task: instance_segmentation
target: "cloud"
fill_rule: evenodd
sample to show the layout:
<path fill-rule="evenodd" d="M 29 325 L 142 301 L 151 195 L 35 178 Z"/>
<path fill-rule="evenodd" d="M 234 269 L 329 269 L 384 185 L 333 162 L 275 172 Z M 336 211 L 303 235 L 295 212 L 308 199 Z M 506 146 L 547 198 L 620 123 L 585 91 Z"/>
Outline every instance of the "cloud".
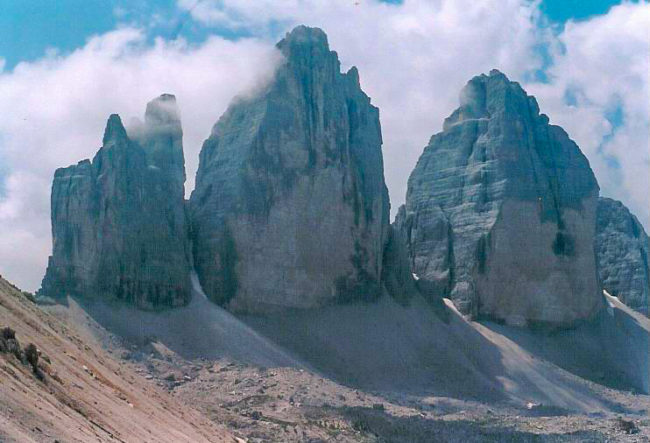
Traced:
<path fill-rule="evenodd" d="M 647 38 L 640 39 L 647 24 L 647 4 L 626 4 L 612 9 L 606 16 L 569 24 L 559 31 L 543 27 L 538 3 L 527 0 L 459 0 L 405 1 L 400 5 L 368 0 L 336 0 L 329 2 L 310 0 L 178 0 L 178 6 L 194 20 L 189 26 L 200 26 L 229 35 L 247 35 L 253 38 L 228 40 L 214 36 L 201 43 L 156 39 L 152 44 L 143 30 L 125 27 L 91 39 L 84 47 L 64 57 L 53 54 L 37 62 L 19 64 L 13 71 L 0 73 L 0 161 L 8 163 L 5 196 L 0 205 L 0 272 L 28 290 L 39 286 L 50 247 L 49 220 L 49 190 L 54 169 L 94 155 L 100 144 L 106 116 L 117 111 L 127 123 L 132 116 L 141 116 L 147 101 L 163 92 L 175 93 L 181 109 L 188 180 L 187 189 L 192 189 L 201 144 L 235 93 L 248 90 L 268 76 L 277 61 L 273 43 L 296 23 L 322 27 L 329 34 L 330 46 L 339 53 L 344 70 L 355 64 L 359 68 L 362 86 L 380 110 L 384 139 L 384 162 L 393 210 L 404 201 L 407 179 L 430 136 L 441 129 L 442 121 L 458 104 L 458 92 L 470 77 L 497 67 L 539 97 L 541 107 L 554 123 L 563 125 L 587 154 L 605 191 L 631 204 L 646 224 L 650 218 L 640 202 L 643 192 L 634 180 L 648 180 L 646 144 L 648 81 L 642 74 L 647 60 Z M 543 67 L 549 83 L 533 82 Z"/>
<path fill-rule="evenodd" d="M 611 9 L 608 14 L 585 21 L 567 23 L 563 32 L 558 35 L 556 47 L 552 55 L 553 64 L 548 70 L 549 84 L 528 85 L 529 92 L 536 95 L 543 111 L 550 115 L 553 122 L 564 127 L 589 159 L 601 186 L 601 194 L 622 200 L 640 219 L 646 227 L 650 227 L 650 138 L 650 41 L 648 37 L 650 26 L 650 3 L 625 3 Z"/>

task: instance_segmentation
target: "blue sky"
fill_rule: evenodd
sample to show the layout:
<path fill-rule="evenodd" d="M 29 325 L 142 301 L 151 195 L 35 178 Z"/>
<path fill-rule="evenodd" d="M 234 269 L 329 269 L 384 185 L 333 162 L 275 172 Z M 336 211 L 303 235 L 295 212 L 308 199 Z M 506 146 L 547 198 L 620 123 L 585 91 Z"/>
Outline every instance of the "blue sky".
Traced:
<path fill-rule="evenodd" d="M 5 38 L 0 39 L 0 57 L 5 60 L 5 69 L 11 69 L 21 61 L 31 61 L 42 57 L 50 47 L 64 53 L 84 45 L 87 38 L 92 35 L 105 33 L 121 23 L 129 23 L 150 26 L 151 36 L 158 35 L 169 38 L 179 33 L 190 40 L 197 41 L 202 39 L 210 32 L 217 32 L 230 38 L 238 35 L 223 29 L 205 29 L 189 21 L 187 12 L 178 8 L 174 0 L 153 0 L 135 2 L 126 0 L 0 0 L 0 29 L 4 30 Z M 568 20 L 583 20 L 599 14 L 604 14 L 614 5 L 621 3 L 620 0 L 543 0 L 540 8 L 551 21 L 562 24 Z M 162 18 L 159 25 L 152 24 L 152 19 L 155 15 Z M 399 3 L 399 0 L 387 0 L 388 3 Z"/>
<path fill-rule="evenodd" d="M 577 20 L 583 20 L 591 17 L 595 15 L 604 14 L 614 5 L 622 3 L 621 1 L 613 0 L 543 0 L 541 4 L 541 10 L 552 20 L 558 22 L 564 22 L 570 19 Z"/>
<path fill-rule="evenodd" d="M 0 26 L 10 38 L 0 39 L 0 55 L 6 62 L 5 69 L 10 69 L 20 61 L 37 59 L 43 56 L 48 48 L 54 48 L 64 52 L 83 46 L 88 36 L 104 33 L 114 28 L 125 19 L 143 23 L 155 13 L 169 15 L 177 13 L 174 0 L 164 0 L 133 2 L 122 0 L 0 0 Z"/>

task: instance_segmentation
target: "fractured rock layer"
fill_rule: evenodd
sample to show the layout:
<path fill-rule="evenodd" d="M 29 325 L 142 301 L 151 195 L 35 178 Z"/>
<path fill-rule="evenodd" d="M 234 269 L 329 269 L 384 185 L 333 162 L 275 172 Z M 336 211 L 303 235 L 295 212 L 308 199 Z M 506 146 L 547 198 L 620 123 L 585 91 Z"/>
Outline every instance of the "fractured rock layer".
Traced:
<path fill-rule="evenodd" d="M 596 236 L 596 255 L 599 275 L 604 289 L 621 300 L 630 307 L 646 315 L 649 315 L 650 271 L 650 241 L 643 227 L 636 217 L 620 202 L 607 198 L 600 198 L 598 202 Z"/>

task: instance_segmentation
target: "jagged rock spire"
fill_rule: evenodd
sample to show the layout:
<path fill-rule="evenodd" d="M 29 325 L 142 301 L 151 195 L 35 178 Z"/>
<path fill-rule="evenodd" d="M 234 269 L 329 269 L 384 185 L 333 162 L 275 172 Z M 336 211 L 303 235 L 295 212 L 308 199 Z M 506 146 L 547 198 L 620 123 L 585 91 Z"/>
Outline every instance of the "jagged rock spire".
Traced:
<path fill-rule="evenodd" d="M 173 178 L 175 182 L 173 186 L 176 191 L 181 190 L 184 196 L 185 168 L 182 141 L 183 135 L 180 118 L 180 113 L 174 94 L 163 94 L 146 104 L 146 109 L 144 126 L 141 133 L 136 139 L 147 153 L 148 163 L 163 171 L 163 173 Z"/>
<path fill-rule="evenodd" d="M 106 145 L 112 141 L 119 141 L 126 140 L 127 136 L 126 130 L 123 125 L 119 115 L 113 113 L 108 119 L 103 138 L 103 144 Z"/>

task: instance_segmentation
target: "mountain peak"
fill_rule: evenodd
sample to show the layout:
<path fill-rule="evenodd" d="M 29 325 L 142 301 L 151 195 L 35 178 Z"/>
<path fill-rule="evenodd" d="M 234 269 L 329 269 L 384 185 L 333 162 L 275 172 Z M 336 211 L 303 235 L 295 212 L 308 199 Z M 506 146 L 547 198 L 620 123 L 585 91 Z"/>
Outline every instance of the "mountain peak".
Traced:
<path fill-rule="evenodd" d="M 158 124 L 180 123 L 180 118 L 175 96 L 171 94 L 164 93 L 152 100 L 147 105 L 145 115 L 145 122 L 148 124 L 153 124 L 160 125 Z"/>
<path fill-rule="evenodd" d="M 489 71 L 489 77 L 497 77 L 505 79 L 507 81 L 509 81 L 508 77 L 503 73 L 497 69 L 493 69 Z"/>
<path fill-rule="evenodd" d="M 103 144 L 106 144 L 108 141 L 120 139 L 125 139 L 127 136 L 126 131 L 118 114 L 112 114 L 108 119 L 103 138 Z"/>
<path fill-rule="evenodd" d="M 518 115 L 525 115 L 529 113 L 534 116 L 539 115 L 539 107 L 535 98 L 527 94 L 518 82 L 512 81 L 504 74 L 496 69 L 492 69 L 488 75 L 484 74 L 478 75 L 469 80 L 460 92 L 459 101 L 460 106 L 444 121 L 443 129 L 447 129 L 455 124 L 482 118 L 488 118 L 498 113 L 509 113 L 513 119 Z M 541 117 L 548 123 L 547 116 Z"/>
<path fill-rule="evenodd" d="M 314 28 L 303 25 L 299 25 L 286 34 L 285 38 L 278 42 L 276 46 L 288 59 L 301 54 L 317 52 L 329 53 L 329 46 L 327 36 L 324 31 L 319 28 Z"/>

